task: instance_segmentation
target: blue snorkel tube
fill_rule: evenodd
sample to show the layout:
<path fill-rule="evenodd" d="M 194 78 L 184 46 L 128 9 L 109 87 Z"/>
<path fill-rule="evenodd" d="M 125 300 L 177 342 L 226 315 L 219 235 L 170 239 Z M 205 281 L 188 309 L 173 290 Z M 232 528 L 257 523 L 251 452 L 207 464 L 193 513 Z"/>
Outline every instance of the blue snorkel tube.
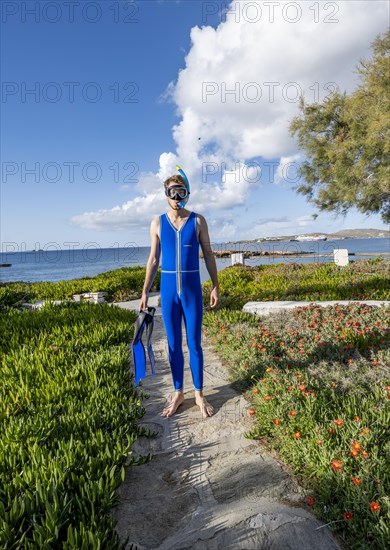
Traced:
<path fill-rule="evenodd" d="M 188 179 L 186 175 L 179 165 L 177 165 L 176 168 L 181 176 L 182 176 L 185 182 L 186 187 L 189 195 L 190 194 L 190 187 Z M 189 196 L 187 197 L 178 203 L 178 205 L 180 208 L 184 208 L 184 207 L 188 201 Z"/>

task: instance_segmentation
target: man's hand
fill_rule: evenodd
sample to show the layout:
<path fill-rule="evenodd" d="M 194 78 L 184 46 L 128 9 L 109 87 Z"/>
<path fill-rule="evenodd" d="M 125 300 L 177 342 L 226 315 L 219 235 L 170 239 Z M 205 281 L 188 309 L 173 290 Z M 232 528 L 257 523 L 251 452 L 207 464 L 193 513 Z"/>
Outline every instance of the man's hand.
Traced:
<path fill-rule="evenodd" d="M 139 307 L 139 311 L 146 310 L 148 306 L 147 307 L 148 297 L 148 293 L 143 292 L 141 298 L 140 304 Z"/>
<path fill-rule="evenodd" d="M 216 306 L 220 298 L 219 287 L 217 287 L 217 286 L 213 288 L 210 295 L 210 305 L 212 308 Z"/>

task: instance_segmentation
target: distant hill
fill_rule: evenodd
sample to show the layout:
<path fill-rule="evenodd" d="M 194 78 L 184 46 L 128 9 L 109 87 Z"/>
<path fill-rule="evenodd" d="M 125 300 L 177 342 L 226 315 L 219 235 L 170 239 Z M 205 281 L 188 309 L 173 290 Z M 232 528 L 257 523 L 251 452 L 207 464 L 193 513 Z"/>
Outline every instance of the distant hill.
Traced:
<path fill-rule="evenodd" d="M 342 230 L 327 235 L 328 239 L 331 238 L 378 238 L 385 237 L 390 238 L 390 230 L 366 229 L 346 229 Z"/>

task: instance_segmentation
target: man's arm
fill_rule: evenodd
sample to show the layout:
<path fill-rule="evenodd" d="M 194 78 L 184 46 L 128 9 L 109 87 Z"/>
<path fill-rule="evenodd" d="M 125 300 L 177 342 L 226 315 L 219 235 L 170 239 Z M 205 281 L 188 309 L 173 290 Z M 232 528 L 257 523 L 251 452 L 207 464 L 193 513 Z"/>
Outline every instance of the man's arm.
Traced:
<path fill-rule="evenodd" d="M 157 217 L 152 220 L 150 228 L 151 245 L 151 249 L 149 257 L 147 263 L 146 268 L 146 272 L 142 295 L 139 310 L 147 309 L 147 304 L 148 300 L 149 292 L 158 269 L 160 257 L 160 251 L 161 251 L 159 235 L 158 236 L 159 228 L 159 217 Z"/>
<path fill-rule="evenodd" d="M 210 296 L 210 306 L 213 307 L 216 305 L 219 300 L 219 290 L 218 275 L 215 258 L 211 247 L 207 223 L 205 219 L 202 215 L 198 214 L 198 221 L 200 228 L 199 235 L 199 239 L 205 261 L 206 267 L 210 276 L 212 283 L 212 290 Z"/>

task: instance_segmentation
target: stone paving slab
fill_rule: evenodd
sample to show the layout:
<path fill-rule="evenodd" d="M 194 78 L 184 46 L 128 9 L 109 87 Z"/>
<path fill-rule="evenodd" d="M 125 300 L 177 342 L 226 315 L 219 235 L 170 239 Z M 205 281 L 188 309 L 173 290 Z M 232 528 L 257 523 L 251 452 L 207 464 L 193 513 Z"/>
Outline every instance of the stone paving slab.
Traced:
<path fill-rule="evenodd" d="M 337 301 L 315 301 L 311 302 L 303 301 L 273 301 L 253 302 L 249 302 L 244 305 L 242 311 L 259 315 L 267 315 L 272 312 L 277 311 L 293 309 L 297 307 L 307 307 L 308 305 L 312 305 L 324 307 L 338 305 L 348 305 L 352 303 L 358 303 L 378 307 L 390 305 L 390 301 L 378 300 L 364 300 L 360 301 L 346 300 L 341 300 Z"/>
<path fill-rule="evenodd" d="M 113 512 L 117 525 L 117 531 L 123 541 L 129 536 L 128 550 L 310 550 L 334 550 L 342 548 L 329 529 L 314 517 L 304 504 L 304 492 L 284 466 L 263 449 L 259 443 L 245 438 L 245 434 L 253 424 L 253 419 L 247 416 L 248 402 L 229 385 L 227 370 L 204 339 L 204 394 L 214 407 L 216 414 L 204 420 L 194 401 L 194 394 L 183 325 L 183 348 L 185 355 L 185 401 L 174 416 L 166 418 L 159 415 L 174 394 L 171 373 L 167 357 L 167 343 L 160 310 L 155 313 L 153 347 L 156 359 L 156 375 L 154 381 L 147 366 L 148 377 L 141 382 L 144 390 L 150 397 L 144 401 L 146 412 L 140 423 L 159 433 L 155 439 L 140 437 L 132 446 L 133 455 L 152 453 L 154 458 L 148 464 L 127 468 L 124 482 L 118 490 L 120 502 Z M 137 300 L 118 306 L 137 310 L 139 304 Z M 155 295 L 153 305 L 157 304 L 159 298 Z"/>

